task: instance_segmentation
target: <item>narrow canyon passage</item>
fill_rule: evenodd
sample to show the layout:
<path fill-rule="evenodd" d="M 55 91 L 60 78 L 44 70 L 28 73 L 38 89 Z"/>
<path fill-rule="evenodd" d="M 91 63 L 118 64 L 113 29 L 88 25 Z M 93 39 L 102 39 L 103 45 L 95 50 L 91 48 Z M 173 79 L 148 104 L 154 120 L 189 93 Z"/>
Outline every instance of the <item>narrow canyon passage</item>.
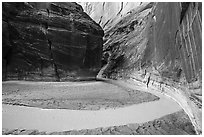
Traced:
<path fill-rule="evenodd" d="M 169 135 L 202 134 L 202 2 L 124 2 L 119 2 L 2 2 L 2 134 L 6 135 L 15 134 L 35 135 L 39 134 L 74 135 L 78 134 L 89 135 L 108 134 L 113 135 L 117 134 L 124 135 L 158 135 L 162 134 Z"/>
<path fill-rule="evenodd" d="M 144 123 L 181 110 L 181 107 L 177 103 L 170 99 L 162 95 L 158 94 L 157 95 L 161 99 L 157 100 L 138 104 L 134 104 L 127 106 L 123 107 L 109 108 L 106 109 L 102 108 L 99 110 L 81 110 L 59 109 L 43 109 L 34 107 L 16 106 L 9 105 L 3 104 L 2 109 L 3 124 L 3 128 L 10 129 L 14 129 L 18 128 L 25 129 L 36 129 L 40 131 L 45 131 L 49 132 L 74 130 L 87 129 L 91 129 L 100 127 L 117 126 L 133 123 Z M 102 97 L 103 97 L 98 89 L 94 88 L 100 85 L 100 88 L 106 89 L 107 85 L 113 91 L 108 91 L 117 93 L 122 92 L 120 94 L 127 92 L 129 92 L 113 85 L 102 82 L 70 82 L 58 83 L 59 85 L 48 82 L 12 82 L 5 82 L 2 88 L 8 91 L 10 89 L 5 85 L 12 84 L 20 85 L 22 91 L 26 86 L 34 85 L 36 88 L 44 85 L 46 87 L 54 87 L 52 86 L 59 87 L 54 89 L 60 90 L 60 87 L 66 88 L 67 92 L 73 92 L 70 90 L 77 90 L 77 88 L 90 89 L 92 88 L 92 90 L 86 91 L 80 90 L 77 94 L 75 91 L 75 95 L 71 94 L 69 96 L 75 96 L 85 91 L 87 95 L 91 95 L 92 92 L 95 92 L 97 97 L 97 92 Z M 33 94 L 35 91 L 34 87 L 32 92 L 28 90 L 29 94 Z M 3 101 L 6 96 L 10 96 L 3 94 Z M 137 86 L 134 86 L 136 90 L 137 90 Z M 19 96 L 21 95 L 19 91 Z"/>

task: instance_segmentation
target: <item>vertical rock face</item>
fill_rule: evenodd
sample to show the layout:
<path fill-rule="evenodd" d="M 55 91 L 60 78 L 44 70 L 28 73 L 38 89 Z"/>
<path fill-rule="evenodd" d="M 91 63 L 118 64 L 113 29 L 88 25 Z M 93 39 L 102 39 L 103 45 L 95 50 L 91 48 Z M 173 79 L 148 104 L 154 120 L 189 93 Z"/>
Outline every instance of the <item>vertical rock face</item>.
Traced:
<path fill-rule="evenodd" d="M 182 94 L 186 99 L 193 115 L 192 120 L 197 119 L 193 122 L 198 131 L 202 130 L 201 125 L 202 118 L 201 114 L 202 100 L 202 24 L 201 3 L 157 3 L 155 7 L 154 13 L 156 21 L 154 22 L 153 33 L 153 42 L 155 52 L 153 53 L 155 62 L 153 62 L 160 75 L 164 79 L 160 79 L 165 83 L 174 83 L 184 85 L 185 89 L 184 88 Z"/>
<path fill-rule="evenodd" d="M 168 68 L 161 74 L 166 77 L 175 77 L 179 76 L 180 71 L 184 73 L 186 82 L 191 83 L 196 81 L 201 80 L 202 58 L 202 52 L 201 48 L 202 44 L 201 20 L 201 16 L 199 8 L 199 3 L 158 3 L 154 12 L 156 20 L 154 27 L 154 45 L 156 50 L 156 54 L 155 59 L 157 64 L 162 64 L 163 61 Z M 180 66 L 182 70 L 178 70 L 170 69 L 176 66 L 177 62 L 181 62 Z M 170 74 L 172 71 L 176 72 L 176 75 Z M 157 68 L 162 70 L 162 66 L 159 68 Z"/>
<path fill-rule="evenodd" d="M 198 3 L 194 2 L 190 3 L 181 3 L 144 3 L 140 5 L 136 5 L 134 9 L 130 8 L 127 14 L 119 17 L 115 24 L 110 25 L 110 27 L 106 26 L 104 41 L 104 47 L 103 49 L 104 55 L 103 59 L 108 63 L 103 72 L 103 76 L 115 79 L 122 78 L 132 78 L 146 82 L 146 78 L 150 76 L 151 81 L 154 83 L 160 83 L 160 88 L 163 83 L 163 88 L 170 87 L 168 94 L 179 102 L 188 113 L 198 133 L 202 130 L 201 125 L 202 118 L 201 114 L 202 98 L 202 26 L 202 3 Z M 105 17 L 104 13 L 101 15 L 94 16 L 92 12 L 94 7 L 98 7 L 99 4 L 94 5 L 92 2 L 91 10 L 87 12 L 97 21 L 100 16 Z M 114 14 L 115 10 L 112 12 L 110 7 L 110 13 Z M 99 22 L 102 27 L 104 27 L 103 23 Z M 120 5 L 118 2 L 115 6 Z M 180 89 L 175 91 L 174 88 Z M 104 3 L 100 4 L 104 6 Z"/>
<path fill-rule="evenodd" d="M 139 6 L 143 6 L 147 4 L 148 3 L 138 2 L 79 2 L 79 4 L 81 4 L 85 12 L 98 23 L 101 25 L 104 30 L 108 30 L 112 26 L 114 25 L 121 19 L 132 12 L 131 10 L 135 10 L 135 8 Z"/>
<path fill-rule="evenodd" d="M 3 57 L 3 79 L 13 79 L 36 80 L 58 80 L 74 79 L 78 77 L 95 77 L 101 66 L 100 62 L 102 54 L 102 43 L 103 31 L 100 26 L 91 19 L 83 10 L 81 6 L 75 3 L 40 3 L 2 3 L 3 17 L 2 25 L 3 37 L 2 43 L 3 47 L 2 49 Z"/>

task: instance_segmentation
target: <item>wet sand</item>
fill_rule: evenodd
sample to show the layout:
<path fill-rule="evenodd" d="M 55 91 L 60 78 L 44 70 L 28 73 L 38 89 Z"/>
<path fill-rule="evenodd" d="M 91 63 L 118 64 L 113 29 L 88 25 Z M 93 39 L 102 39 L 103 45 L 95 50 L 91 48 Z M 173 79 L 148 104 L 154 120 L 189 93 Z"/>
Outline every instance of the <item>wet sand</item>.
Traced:
<path fill-rule="evenodd" d="M 142 92 L 138 90 L 132 90 L 122 88 L 115 85 L 110 84 L 98 81 L 88 82 L 39 82 L 17 81 L 9 81 L 7 82 L 3 82 L 2 87 L 2 100 L 3 104 L 17 105 L 24 106 L 43 108 L 50 109 L 61 109 L 84 110 L 98 110 L 102 109 L 123 107 L 144 102 L 154 101 L 159 99 L 159 97 L 149 93 Z"/>

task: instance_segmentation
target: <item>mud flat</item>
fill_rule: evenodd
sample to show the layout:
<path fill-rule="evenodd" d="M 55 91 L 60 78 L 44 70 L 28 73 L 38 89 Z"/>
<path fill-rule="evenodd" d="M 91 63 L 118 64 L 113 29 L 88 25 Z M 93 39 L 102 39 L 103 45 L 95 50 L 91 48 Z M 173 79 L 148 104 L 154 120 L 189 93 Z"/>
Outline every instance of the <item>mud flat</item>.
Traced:
<path fill-rule="evenodd" d="M 18 105 L 25 106 L 42 108 L 49 109 L 61 109 L 84 110 L 97 110 L 102 109 L 123 107 L 144 102 L 154 101 L 159 99 L 159 97 L 149 93 L 142 92 L 138 90 L 132 90 L 126 89 L 110 84 L 98 81 L 86 82 L 39 82 L 17 81 L 6 81 L 8 82 L 3 82 L 2 87 L 2 100 L 3 104 Z"/>

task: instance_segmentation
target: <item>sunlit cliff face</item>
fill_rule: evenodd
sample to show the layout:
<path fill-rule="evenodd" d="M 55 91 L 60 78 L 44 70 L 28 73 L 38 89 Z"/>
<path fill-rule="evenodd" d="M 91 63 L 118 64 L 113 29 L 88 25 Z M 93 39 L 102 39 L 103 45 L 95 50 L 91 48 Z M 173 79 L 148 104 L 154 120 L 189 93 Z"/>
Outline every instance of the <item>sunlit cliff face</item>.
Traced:
<path fill-rule="evenodd" d="M 144 82 L 146 78 L 150 76 L 151 81 L 155 87 L 157 82 L 160 87 L 166 88 L 169 85 L 171 88 L 169 94 L 173 93 L 171 96 L 183 105 L 182 107 L 186 110 L 198 131 L 201 130 L 201 126 L 202 86 L 202 11 L 202 3 L 136 3 L 120 2 L 116 3 L 102 2 L 92 3 L 80 3 L 84 9 L 84 11 L 92 17 L 95 21 L 101 25 L 105 32 L 103 50 L 103 61 L 108 64 L 103 70 L 103 76 L 114 79 L 123 78 L 133 78 Z M 173 91 L 173 87 L 179 89 L 178 94 Z"/>

